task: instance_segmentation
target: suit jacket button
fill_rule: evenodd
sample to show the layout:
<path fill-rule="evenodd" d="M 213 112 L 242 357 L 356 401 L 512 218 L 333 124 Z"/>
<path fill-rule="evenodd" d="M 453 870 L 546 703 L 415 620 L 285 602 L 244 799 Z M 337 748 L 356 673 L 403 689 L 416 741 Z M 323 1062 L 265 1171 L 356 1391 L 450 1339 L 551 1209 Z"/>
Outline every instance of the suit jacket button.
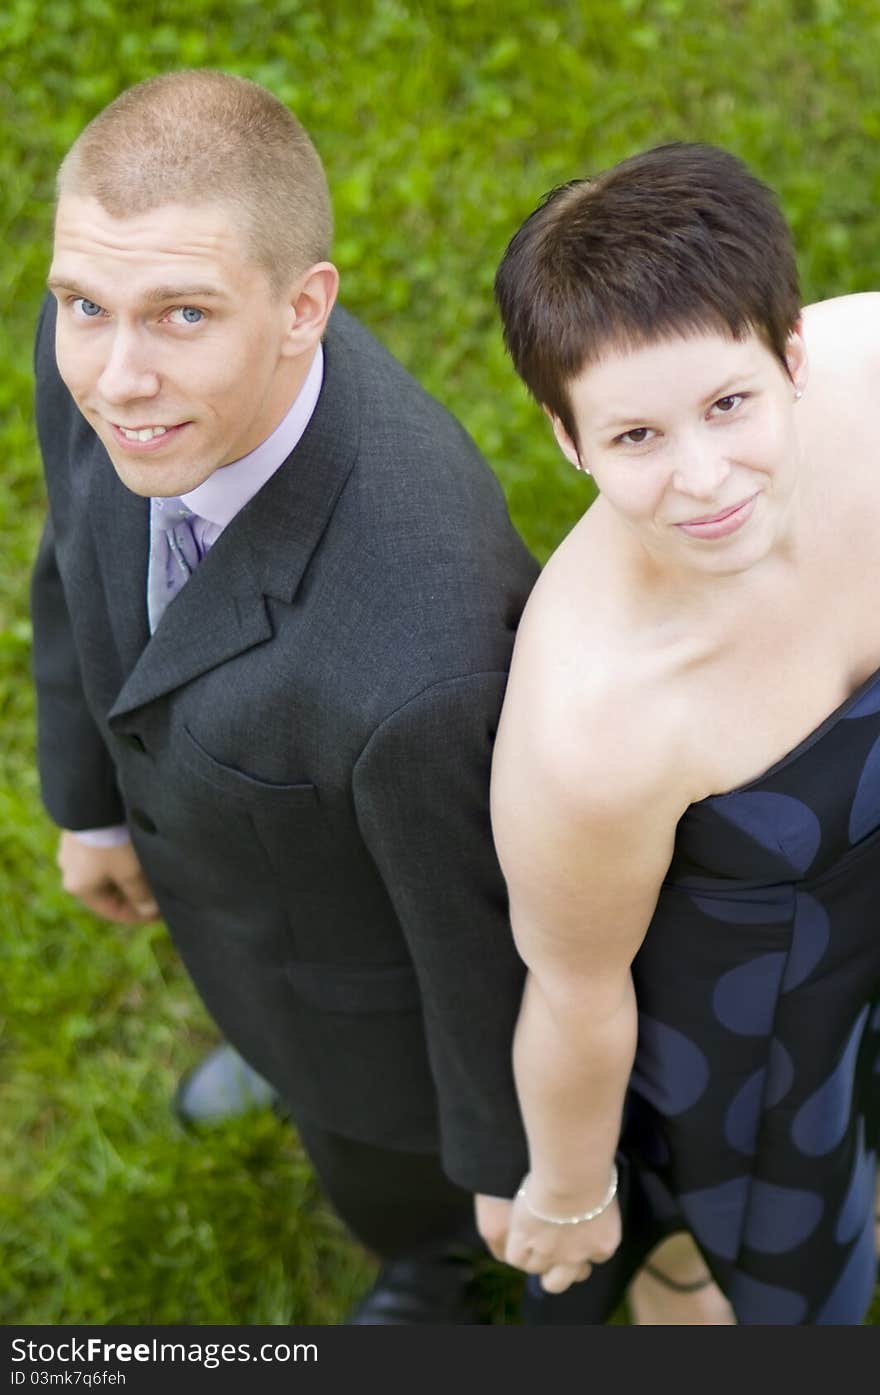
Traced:
<path fill-rule="evenodd" d="M 157 830 L 157 826 L 147 813 L 143 810 L 139 808 L 135 808 L 130 811 L 130 816 L 135 825 L 143 831 L 149 833 L 155 833 Z"/>
<path fill-rule="evenodd" d="M 123 738 L 128 746 L 134 750 L 141 752 L 146 750 L 145 744 L 142 738 L 138 733 L 131 732 L 125 734 Z"/>

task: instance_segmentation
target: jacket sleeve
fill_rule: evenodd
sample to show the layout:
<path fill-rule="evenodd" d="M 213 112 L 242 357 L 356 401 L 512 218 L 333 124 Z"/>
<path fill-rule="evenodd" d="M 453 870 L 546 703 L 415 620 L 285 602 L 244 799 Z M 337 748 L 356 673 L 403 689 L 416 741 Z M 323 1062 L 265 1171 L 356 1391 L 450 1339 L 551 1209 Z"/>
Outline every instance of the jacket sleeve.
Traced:
<path fill-rule="evenodd" d="M 87 705 L 83 691 L 66 598 L 56 562 L 52 519 L 47 517 L 32 577 L 31 610 L 34 631 L 33 666 L 37 697 L 38 761 L 43 801 L 52 818 L 63 828 L 77 830 L 124 823 L 125 813 L 117 787 L 113 763 Z"/>
<path fill-rule="evenodd" d="M 526 1145 L 513 1082 L 511 1052 L 524 975 L 509 927 L 506 892 L 492 841 L 489 813 L 490 753 L 507 674 L 495 672 L 469 675 L 434 685 L 389 716 L 372 735 L 354 770 L 354 798 L 361 831 L 381 874 L 407 940 L 420 986 L 429 1056 L 437 1092 L 443 1162 L 449 1176 L 470 1191 L 511 1196 L 526 1170 Z"/>

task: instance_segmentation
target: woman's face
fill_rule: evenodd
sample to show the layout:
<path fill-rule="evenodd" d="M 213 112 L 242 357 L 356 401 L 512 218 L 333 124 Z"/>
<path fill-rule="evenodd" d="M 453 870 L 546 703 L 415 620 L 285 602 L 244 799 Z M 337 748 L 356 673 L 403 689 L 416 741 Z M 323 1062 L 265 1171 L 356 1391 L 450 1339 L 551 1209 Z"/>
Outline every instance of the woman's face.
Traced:
<path fill-rule="evenodd" d="M 590 470 L 602 495 L 655 560 L 717 574 L 742 572 L 763 558 L 784 535 L 786 509 L 794 490 L 798 453 L 794 424 L 795 392 L 806 380 L 806 353 L 798 325 L 788 344 L 789 375 L 757 334 L 739 341 L 713 332 L 660 341 L 628 352 L 610 352 L 584 370 L 570 387 L 570 399 L 579 437 L 580 453 L 557 421 L 553 427 L 566 457 Z"/>

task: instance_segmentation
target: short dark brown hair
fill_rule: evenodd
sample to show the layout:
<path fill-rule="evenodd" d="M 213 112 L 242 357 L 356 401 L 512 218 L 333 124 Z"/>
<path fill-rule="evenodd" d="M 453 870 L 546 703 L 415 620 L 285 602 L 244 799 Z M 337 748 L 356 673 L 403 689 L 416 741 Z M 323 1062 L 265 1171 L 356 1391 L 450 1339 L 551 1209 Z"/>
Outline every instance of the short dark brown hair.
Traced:
<path fill-rule="evenodd" d="M 569 389 L 573 379 L 606 351 L 636 348 L 657 340 L 697 332 L 722 332 L 738 340 L 756 331 L 784 365 L 787 340 L 801 312 L 797 269 L 790 231 L 772 190 L 731 153 L 703 143 L 672 143 L 637 154 L 593 178 L 573 181 L 553 189 L 512 238 L 497 271 L 495 288 L 506 344 L 514 365 L 532 395 L 558 419 L 577 446 Z"/>
<path fill-rule="evenodd" d="M 329 255 L 333 227 L 330 197 L 322 164 L 308 135 L 287 107 L 260 84 L 209 68 L 162 74 L 126 89 L 88 124 L 69 151 L 58 172 L 57 193 L 95 197 L 112 217 L 138 215 L 166 203 L 218 203 L 228 206 L 240 223 L 247 251 L 266 271 L 275 291 L 281 291 L 306 268 Z"/>

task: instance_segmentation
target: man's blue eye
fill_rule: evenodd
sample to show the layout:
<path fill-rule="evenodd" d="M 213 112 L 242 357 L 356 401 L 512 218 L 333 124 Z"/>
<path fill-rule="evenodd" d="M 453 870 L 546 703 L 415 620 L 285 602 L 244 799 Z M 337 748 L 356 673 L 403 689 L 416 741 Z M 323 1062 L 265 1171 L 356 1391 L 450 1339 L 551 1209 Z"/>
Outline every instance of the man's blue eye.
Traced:
<path fill-rule="evenodd" d="M 101 307 L 96 303 L 82 297 L 79 302 L 82 313 L 88 317 L 95 317 L 101 313 Z"/>
<path fill-rule="evenodd" d="M 181 313 L 186 322 L 191 324 L 198 323 L 203 316 L 203 312 L 199 309 L 195 307 L 181 307 Z"/>

